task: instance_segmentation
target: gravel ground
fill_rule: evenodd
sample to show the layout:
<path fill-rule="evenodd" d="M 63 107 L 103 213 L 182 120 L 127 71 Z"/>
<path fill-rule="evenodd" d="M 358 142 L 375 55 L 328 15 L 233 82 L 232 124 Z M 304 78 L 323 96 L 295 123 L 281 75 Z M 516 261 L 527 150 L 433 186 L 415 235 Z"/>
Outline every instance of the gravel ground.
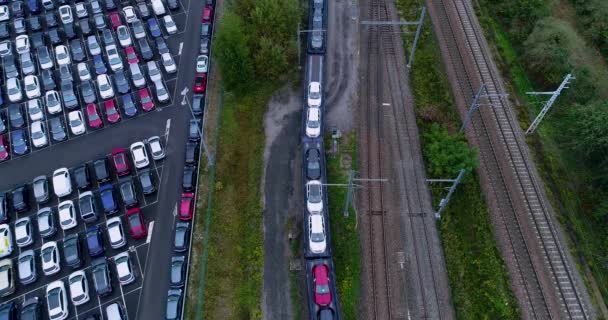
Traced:
<path fill-rule="evenodd" d="M 262 184 L 264 209 L 264 260 L 262 310 L 265 319 L 293 319 L 293 310 L 291 298 L 289 270 L 289 262 L 291 255 L 288 239 L 288 229 L 287 222 L 289 217 L 300 213 L 297 204 L 302 202 L 299 187 L 300 183 L 299 164 L 299 150 L 301 114 L 301 95 L 290 88 L 283 88 L 276 93 L 271 100 L 264 120 L 266 137 L 266 142 L 264 154 L 265 166 Z"/>

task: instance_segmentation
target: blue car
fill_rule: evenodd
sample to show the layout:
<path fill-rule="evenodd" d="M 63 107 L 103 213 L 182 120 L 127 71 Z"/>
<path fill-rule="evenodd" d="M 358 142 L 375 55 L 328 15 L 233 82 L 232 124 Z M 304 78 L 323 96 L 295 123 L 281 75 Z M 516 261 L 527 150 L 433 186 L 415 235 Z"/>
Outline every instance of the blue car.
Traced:
<path fill-rule="evenodd" d="M 87 246 L 90 257 L 97 257 L 103 255 L 105 252 L 104 244 L 103 240 L 102 231 L 99 226 L 95 225 L 87 228 L 86 232 L 86 236 Z"/>
<path fill-rule="evenodd" d="M 97 75 L 104 74 L 106 74 L 107 73 L 107 69 L 101 55 L 94 55 L 93 58 L 95 71 Z"/>
<path fill-rule="evenodd" d="M 27 5 L 31 13 L 40 13 L 40 7 L 38 1 L 39 0 L 28 0 L 27 3 Z"/>
<path fill-rule="evenodd" d="M 106 214 L 113 214 L 118 212 L 118 207 L 117 203 L 115 199 L 113 186 L 109 183 L 104 183 L 106 184 L 101 185 L 99 190 L 101 195 L 102 205 Z"/>
<path fill-rule="evenodd" d="M 157 18 L 152 18 L 148 20 L 147 19 L 148 26 L 152 36 L 155 38 L 161 37 L 161 31 L 158 23 L 156 19 Z"/>
<path fill-rule="evenodd" d="M 132 117 L 136 115 L 137 113 L 137 109 L 134 102 L 131 94 L 127 94 L 123 96 L 122 97 L 122 107 L 124 112 L 127 117 Z"/>
<path fill-rule="evenodd" d="M 25 129 L 17 129 L 19 130 L 12 131 L 11 134 L 11 139 L 13 151 L 16 155 L 21 155 L 25 154 L 29 152 L 27 133 L 26 133 Z"/>

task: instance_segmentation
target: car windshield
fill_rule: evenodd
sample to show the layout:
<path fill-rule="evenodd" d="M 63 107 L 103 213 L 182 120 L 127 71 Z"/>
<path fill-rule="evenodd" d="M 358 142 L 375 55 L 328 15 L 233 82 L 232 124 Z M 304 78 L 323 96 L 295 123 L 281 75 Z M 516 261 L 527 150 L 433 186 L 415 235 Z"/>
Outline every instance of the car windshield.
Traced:
<path fill-rule="evenodd" d="M 89 119 L 93 121 L 98 120 L 99 118 L 99 117 L 96 111 L 95 110 L 91 110 L 89 113 Z"/>
<path fill-rule="evenodd" d="M 114 106 L 112 105 L 106 105 L 106 113 L 109 115 L 115 115 L 117 112 Z"/>
<path fill-rule="evenodd" d="M 30 269 L 31 265 L 31 256 L 27 255 L 29 256 L 24 256 L 20 258 L 19 259 L 19 269 L 22 270 L 26 270 Z"/>
<path fill-rule="evenodd" d="M 310 161 L 312 162 L 308 162 L 308 169 L 311 170 L 315 170 L 320 168 L 320 165 L 318 161 Z"/>
<path fill-rule="evenodd" d="M 309 120 L 308 122 L 308 126 L 311 128 L 318 128 L 320 124 L 320 122 L 316 120 Z"/>
<path fill-rule="evenodd" d="M 310 237 L 312 242 L 323 242 L 324 240 L 324 234 L 322 233 L 316 233 L 312 232 Z"/>
<path fill-rule="evenodd" d="M 134 214 L 130 216 L 129 217 L 129 222 L 132 227 L 132 228 L 137 229 L 141 228 L 141 224 L 139 219 L 139 215 L 138 214 Z"/>
<path fill-rule="evenodd" d="M 50 310 L 56 309 L 61 307 L 60 290 L 60 288 L 57 288 L 50 291 L 49 290 L 48 299 L 48 306 Z"/>
<path fill-rule="evenodd" d="M 41 130 L 39 131 L 32 131 L 32 138 L 37 139 L 39 139 L 45 136 L 43 132 Z"/>
<path fill-rule="evenodd" d="M 313 99 L 319 99 L 320 97 L 320 93 L 316 91 L 312 91 L 312 89 L 309 94 L 309 97 Z"/>
<path fill-rule="evenodd" d="M 71 257 L 76 255 L 76 246 L 75 242 L 70 241 L 70 242 L 65 244 L 64 249 L 64 255 L 66 258 Z"/>
<path fill-rule="evenodd" d="M 319 294 L 328 294 L 329 292 L 329 286 L 327 285 L 317 285 L 316 288 L 316 293 Z"/>
<path fill-rule="evenodd" d="M 309 192 L 308 196 L 309 202 L 316 203 L 321 202 L 321 186 L 317 184 L 310 184 L 309 187 Z"/>
<path fill-rule="evenodd" d="M 42 256 L 43 260 L 47 262 L 55 260 L 53 259 L 54 255 L 54 248 L 52 247 L 46 247 L 42 252 Z"/>
<path fill-rule="evenodd" d="M 80 119 L 77 118 L 75 119 L 70 120 L 70 124 L 72 127 L 76 127 L 81 125 L 82 123 Z"/>
<path fill-rule="evenodd" d="M 103 264 L 102 266 L 98 266 L 93 269 L 93 275 L 95 279 L 95 284 L 97 285 L 104 286 L 107 281 L 106 280 L 106 276 Z"/>
<path fill-rule="evenodd" d="M 88 197 L 82 197 L 84 198 L 80 199 L 79 204 L 81 212 L 89 212 L 93 211 L 92 208 L 92 202 L 90 198 Z"/>

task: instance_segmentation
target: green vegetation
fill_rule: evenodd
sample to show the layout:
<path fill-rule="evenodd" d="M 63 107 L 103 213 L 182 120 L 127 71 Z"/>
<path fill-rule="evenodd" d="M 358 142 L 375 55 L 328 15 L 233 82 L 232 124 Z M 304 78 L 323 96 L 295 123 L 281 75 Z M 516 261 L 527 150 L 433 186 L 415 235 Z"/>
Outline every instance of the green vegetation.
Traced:
<path fill-rule="evenodd" d="M 608 3 L 604 0 L 571 0 L 578 14 L 578 17 L 585 29 L 586 36 L 590 38 L 592 41 L 599 49 L 605 57 L 608 57 Z"/>
<path fill-rule="evenodd" d="M 455 133 L 460 126 L 460 120 L 453 102 L 437 44 L 432 29 L 431 22 L 427 19 L 424 26 L 412 70 L 412 82 L 416 105 L 417 122 L 422 136 L 422 146 L 428 172 L 431 177 L 455 176 L 459 169 L 464 167 L 471 171 L 456 191 L 439 224 L 450 284 L 452 297 L 458 319 L 518 319 L 519 315 L 516 302 L 510 289 L 508 276 L 502 259 L 497 249 L 489 216 L 479 183 L 474 171 L 477 166 L 476 152 L 467 146 L 463 136 Z M 397 0 L 398 8 L 402 17 L 408 20 L 416 19 L 415 9 L 422 4 L 416 0 Z M 435 203 L 445 195 L 445 189 L 438 187 L 432 190 Z M 410 47 L 411 35 L 406 34 L 403 39 L 407 51 Z"/>
<path fill-rule="evenodd" d="M 336 282 L 343 319 L 357 319 L 357 311 L 360 295 L 360 243 L 358 234 L 356 213 L 353 207 L 349 207 L 349 217 L 344 217 L 343 212 L 348 188 L 336 187 L 330 187 L 328 189 L 330 223 Z M 353 133 L 342 138 L 340 142 L 339 151 L 336 155 L 330 155 L 326 156 L 327 168 L 327 178 L 330 183 L 344 184 L 348 182 L 348 173 L 350 169 L 356 169 L 356 138 Z M 327 138 L 325 146 L 331 146 L 331 139 Z"/>
<path fill-rule="evenodd" d="M 516 95 L 515 101 L 519 102 L 520 120 L 525 128 L 532 116 L 538 113 L 540 104 L 521 93 L 554 87 L 558 72 L 573 71 L 576 78 L 569 89 L 559 99 L 535 135 L 528 138 L 533 153 L 561 223 L 565 225 L 571 241 L 577 244 L 571 248 L 578 263 L 583 263 L 580 269 L 587 283 L 595 281 L 602 295 L 592 296 L 595 302 L 608 300 L 608 256 L 605 249 L 608 242 L 608 221 L 605 217 L 608 201 L 607 177 L 608 171 L 602 152 L 608 147 L 608 142 L 601 133 L 606 131 L 605 117 L 608 80 L 608 70 L 604 60 L 593 46 L 589 46 L 581 35 L 586 33 L 577 28 L 580 21 L 585 26 L 589 17 L 581 15 L 582 1 L 572 0 L 580 15 L 572 17 L 565 16 L 562 20 L 556 18 L 558 12 L 569 10 L 567 1 L 552 2 L 548 0 L 544 2 L 551 10 L 535 21 L 535 27 L 524 46 L 512 33 L 510 17 L 504 15 L 498 22 L 491 17 L 496 17 L 495 3 L 490 0 L 479 1 L 478 15 L 490 44 L 495 46 L 499 54 L 494 57 L 503 71 L 512 81 Z M 556 63 L 566 63 L 570 70 L 560 70 Z M 596 21 L 607 21 L 607 15 L 598 16 L 594 13 Z M 590 6 L 600 3 L 606 7 L 606 2 L 587 1 Z M 544 60 L 545 66 L 531 62 L 532 58 L 539 62 Z M 547 73 L 542 73 L 542 68 L 547 68 Z"/>

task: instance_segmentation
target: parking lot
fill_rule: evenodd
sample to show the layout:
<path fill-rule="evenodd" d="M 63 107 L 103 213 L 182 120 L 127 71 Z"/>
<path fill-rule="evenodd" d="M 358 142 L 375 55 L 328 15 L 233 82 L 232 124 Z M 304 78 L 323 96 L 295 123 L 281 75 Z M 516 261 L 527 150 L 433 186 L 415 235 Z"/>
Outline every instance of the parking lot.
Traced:
<path fill-rule="evenodd" d="M 2 302 L 16 301 L 20 306 L 27 298 L 39 297 L 43 319 L 48 319 L 45 292 L 48 283 L 62 279 L 66 287 L 70 319 L 84 319 L 91 315 L 105 316 L 104 307 L 116 301 L 126 307 L 127 319 L 163 319 L 169 285 L 169 269 L 172 256 L 183 254 L 173 252 L 173 235 L 179 199 L 188 122 L 191 112 L 180 105 L 180 94 L 184 87 L 191 87 L 194 71 L 192 67 L 198 48 L 198 30 L 200 15 L 188 15 L 190 4 L 189 0 L 179 0 L 178 10 L 167 10 L 177 27 L 177 33 L 169 35 L 158 17 L 161 35 L 177 68 L 176 72 L 169 73 L 164 68 L 158 46 L 143 17 L 137 16 L 144 24 L 146 39 L 154 55 L 149 61 L 155 61 L 161 72 L 162 82 L 169 96 L 168 102 L 160 102 L 157 96 L 155 84 L 151 81 L 147 64 L 142 55 L 131 27 L 129 29 L 139 61 L 139 66 L 146 80 L 146 86 L 155 108 L 149 112 L 144 111 L 138 97 L 138 91 L 131 79 L 128 60 L 109 18 L 103 1 L 102 8 L 107 26 L 115 41 L 128 85 L 128 91 L 119 92 L 115 73 L 111 68 L 104 48 L 103 31 L 96 30 L 90 5 L 91 1 L 86 0 L 89 22 L 102 50 L 101 57 L 113 86 L 114 97 L 102 100 L 96 81 L 95 59 L 86 46 L 87 35 L 82 34 L 77 24 L 81 21 L 76 15 L 75 2 L 68 1 L 74 14 L 76 38 L 82 42 L 84 56 L 80 62 L 72 60 L 70 65 L 74 95 L 77 100 L 77 107 L 69 110 L 64 104 L 60 113 L 50 114 L 45 106 L 45 89 L 36 46 L 31 45 L 30 52 L 36 68 L 34 75 L 38 77 L 41 85 L 42 122 L 46 124 L 48 145 L 38 148 L 33 145 L 31 128 L 34 121 L 28 113 L 28 99 L 24 90 L 20 102 L 11 103 L 7 91 L 7 79 L 3 63 L 1 84 L 3 103 L 0 107 L 0 115 L 7 129 L 0 136 L 8 137 L 10 159 L 0 163 L 0 191 L 10 191 L 21 184 L 31 184 L 33 177 L 40 175 L 50 176 L 55 169 L 62 167 L 72 168 L 93 161 L 119 147 L 127 149 L 132 142 L 144 140 L 151 136 L 161 136 L 167 155 L 164 160 L 152 162 L 150 166 L 158 192 L 145 197 L 139 185 L 135 183 L 138 201 L 143 213 L 148 233 L 145 238 L 134 240 L 129 235 L 124 206 L 117 213 L 107 217 L 102 212 L 97 222 L 90 225 L 100 225 L 107 242 L 106 220 L 112 217 L 121 217 L 127 244 L 119 249 L 113 249 L 106 242 L 105 253 L 111 274 L 113 291 L 110 295 L 101 297 L 96 294 L 91 271 L 91 259 L 84 248 L 84 265 L 76 270 L 84 270 L 87 276 L 90 300 L 77 308 L 71 303 L 67 278 L 74 270 L 61 263 L 61 272 L 46 277 L 41 270 L 40 247 L 50 241 L 56 241 L 63 260 L 62 243 L 66 235 L 79 234 L 81 245 L 86 247 L 85 228 L 89 226 L 78 216 L 77 227 L 65 231 L 58 227 L 56 235 L 43 239 L 38 232 L 37 220 L 33 219 L 34 243 L 22 248 L 15 247 L 11 256 L 15 273 L 17 269 L 16 259 L 21 251 L 31 249 L 35 251 L 38 279 L 33 283 L 22 286 L 16 276 L 16 292 L 3 298 Z M 96 106 L 103 125 L 96 129 L 90 126 L 81 81 L 77 69 L 78 62 L 86 64 L 90 72 Z M 135 282 L 123 286 L 119 285 L 113 257 L 122 252 L 128 252 L 135 272 Z M 31 210 L 18 214 L 11 209 L 9 227 L 13 233 L 15 220 L 24 217 L 35 217 L 38 209 L 45 206 L 57 208 L 60 202 L 54 195 L 48 203 L 37 206 L 30 189 Z M 11 145 L 13 131 L 25 131 L 29 151 L 23 155 L 16 155 Z M 77 135 L 70 131 L 68 113 L 77 110 L 82 111 L 86 133 Z M 0 41 L 10 40 L 20 85 L 24 89 L 25 75 L 20 68 L 20 63 L 15 46 L 16 32 L 11 32 L 9 37 Z M 59 118 L 65 130 L 66 140 L 54 141 L 49 131 L 53 118 Z M 10 104 L 18 104 L 22 113 L 23 125 L 11 128 L 8 110 Z M 121 120 L 111 123 L 104 108 L 107 100 L 113 101 Z M 54 66 L 50 70 L 55 78 L 56 90 L 65 103 L 61 87 L 61 73 L 55 60 Z M 137 111 L 132 117 L 126 113 L 123 102 L 125 95 L 131 95 Z M 53 55 L 55 46 L 64 45 L 70 49 L 70 40 L 61 32 L 62 42 L 52 46 L 46 35 L 44 41 Z M 44 17 L 48 12 L 41 6 L 40 13 L 32 14 L 25 8 L 24 15 L 26 22 L 33 16 Z M 50 32 L 43 17 L 41 31 L 25 30 L 31 41 L 36 32 Z M 118 13 L 126 6 L 136 6 L 136 1 L 115 2 Z M 99 184 L 95 181 L 91 187 L 100 208 Z M 72 200 L 77 208 L 78 194 L 77 190 L 60 201 Z M 118 179 L 113 172 L 112 184 L 119 199 L 117 188 Z M 58 21 L 57 30 L 63 25 L 55 8 L 54 13 Z M 199 13 L 203 3 L 197 3 L 194 10 Z M 192 61 L 182 69 L 182 59 Z M 7 22 L 13 30 L 13 16 Z M 121 16 L 122 24 L 127 25 L 125 17 Z M 131 176 L 136 180 L 137 173 L 135 169 Z M 92 181 L 96 175 L 91 171 Z M 149 0 L 146 5 L 152 10 Z M 187 29 L 196 31 L 188 34 Z M 60 4 L 55 0 L 56 9 Z"/>

